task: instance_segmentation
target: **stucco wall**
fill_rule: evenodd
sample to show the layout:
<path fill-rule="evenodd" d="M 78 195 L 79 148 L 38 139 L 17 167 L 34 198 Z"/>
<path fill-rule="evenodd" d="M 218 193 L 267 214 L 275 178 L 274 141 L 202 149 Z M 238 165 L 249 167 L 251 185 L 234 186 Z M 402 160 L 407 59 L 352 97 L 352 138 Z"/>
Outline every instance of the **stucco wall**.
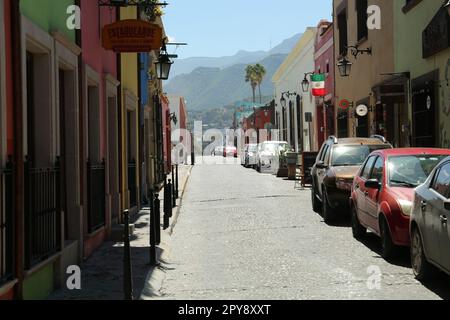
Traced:
<path fill-rule="evenodd" d="M 395 21 L 395 57 L 396 71 L 401 72 L 410 71 L 412 80 L 434 70 L 439 69 L 439 93 L 438 97 L 439 115 L 439 139 L 441 147 L 450 148 L 450 87 L 447 85 L 450 80 L 450 48 L 426 59 L 422 58 L 422 32 L 431 21 L 444 2 L 440 0 L 427 0 L 421 2 L 413 8 L 404 14 L 402 8 L 404 4 L 402 1 L 394 1 Z M 411 104 L 408 109 L 411 110 Z"/>
<path fill-rule="evenodd" d="M 38 6 L 36 0 L 20 0 L 21 13 L 27 17 L 46 31 L 49 32 L 57 30 L 65 34 L 66 37 L 75 42 L 75 30 L 68 30 L 66 23 L 69 16 L 67 13 L 67 9 L 70 5 L 74 5 L 75 1 L 73 0 L 39 0 Z"/>
<path fill-rule="evenodd" d="M 350 76 L 346 78 L 341 77 L 337 67 L 335 72 L 336 82 L 335 90 L 337 103 L 344 98 L 354 102 L 356 108 L 356 103 L 371 96 L 373 86 L 389 78 L 380 74 L 395 72 L 393 46 L 393 4 L 401 1 L 369 0 L 368 5 L 376 5 L 380 7 L 381 11 L 381 30 L 369 30 L 367 39 L 359 44 L 359 49 L 365 49 L 372 46 L 373 55 L 366 54 L 360 55 L 355 60 L 350 53 L 348 57 L 351 63 L 353 63 Z M 348 45 L 352 46 L 357 44 L 357 27 L 356 0 L 333 0 L 333 9 L 334 20 L 337 21 L 337 9 L 343 2 L 347 2 L 347 23 Z M 338 24 L 334 23 L 334 30 L 335 56 L 335 63 L 340 60 L 339 45 L 339 33 Z M 349 136 L 356 136 L 356 126 L 352 125 L 349 128 Z M 376 102 L 371 98 L 369 103 L 374 106 Z M 373 114 L 369 116 L 369 124 L 373 119 Z"/>
<path fill-rule="evenodd" d="M 303 145 L 305 150 L 314 150 L 318 149 L 315 131 L 315 121 L 316 117 L 315 110 L 315 100 L 310 93 L 304 94 L 300 85 L 305 73 L 314 71 L 314 47 L 316 32 L 316 28 L 308 28 L 291 53 L 286 59 L 277 71 L 272 79 L 275 89 L 276 112 L 279 113 L 281 122 L 280 127 L 280 137 L 282 137 L 282 107 L 280 102 L 283 92 L 295 92 L 303 98 L 303 118 L 304 120 L 304 113 L 309 112 L 313 113 L 313 123 L 311 124 L 312 142 L 312 146 L 309 145 L 309 136 L 303 131 Z M 295 97 L 291 97 L 291 100 L 294 104 L 295 130 L 295 141 L 288 141 L 297 149 L 299 142 L 297 138 L 297 114 L 296 101 Z M 289 100 L 285 97 L 287 101 L 286 111 L 287 115 L 286 121 L 288 129 L 288 140 L 290 140 L 290 130 Z M 308 123 L 303 121 L 303 128 L 308 130 Z"/>

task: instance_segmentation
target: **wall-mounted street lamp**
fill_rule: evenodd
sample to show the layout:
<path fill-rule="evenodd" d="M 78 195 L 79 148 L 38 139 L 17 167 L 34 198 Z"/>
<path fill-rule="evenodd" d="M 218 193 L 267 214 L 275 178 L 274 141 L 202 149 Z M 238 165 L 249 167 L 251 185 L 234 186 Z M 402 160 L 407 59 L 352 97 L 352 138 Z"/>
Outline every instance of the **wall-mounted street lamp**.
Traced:
<path fill-rule="evenodd" d="M 348 77 L 350 74 L 352 63 L 345 57 L 344 57 L 338 62 L 337 66 L 341 77 Z"/>
<path fill-rule="evenodd" d="M 179 57 L 176 55 L 172 55 L 168 54 L 166 46 L 167 37 L 163 41 L 163 45 L 160 52 L 158 59 L 155 63 L 157 74 L 157 78 L 160 80 L 168 80 L 170 72 L 171 67 L 174 62 L 170 58 L 175 58 Z"/>
<path fill-rule="evenodd" d="M 302 90 L 305 94 L 306 93 L 309 91 L 309 86 L 310 84 L 307 78 L 308 75 L 312 75 L 316 74 L 313 72 L 309 72 L 304 74 L 304 78 L 301 84 L 302 88 Z"/>
<path fill-rule="evenodd" d="M 285 97 L 290 98 L 292 96 L 297 96 L 297 93 L 296 92 L 292 92 L 292 93 L 288 91 L 287 92 L 283 92 L 282 94 L 282 98 L 280 100 L 281 105 L 284 109 L 285 107 L 286 109 L 287 101 Z"/>
<path fill-rule="evenodd" d="M 343 56 L 343 58 L 338 62 L 337 66 L 341 77 L 347 77 L 350 75 L 352 64 L 348 59 L 347 54 Z M 356 46 L 348 46 L 344 48 L 346 49 L 346 51 L 350 50 L 350 52 L 356 60 L 359 54 L 364 54 L 372 55 L 372 48 L 370 47 L 366 49 L 361 50 Z"/>
<path fill-rule="evenodd" d="M 357 56 L 361 54 L 365 54 L 372 55 L 372 48 L 370 47 L 366 49 L 361 50 L 356 46 L 347 46 L 345 51 L 350 50 L 350 53 L 355 57 L 353 58 L 357 59 Z"/>

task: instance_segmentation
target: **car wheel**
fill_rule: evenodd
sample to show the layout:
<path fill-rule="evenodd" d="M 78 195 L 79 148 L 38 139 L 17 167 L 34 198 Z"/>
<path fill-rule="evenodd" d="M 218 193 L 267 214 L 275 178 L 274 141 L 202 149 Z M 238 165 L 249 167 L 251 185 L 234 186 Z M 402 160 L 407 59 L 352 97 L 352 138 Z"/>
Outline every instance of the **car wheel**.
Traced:
<path fill-rule="evenodd" d="M 364 237 L 367 233 L 367 229 L 363 226 L 361 224 L 357 215 L 357 210 L 355 206 L 352 206 L 351 216 L 352 232 L 354 238 L 356 239 L 360 239 Z"/>
<path fill-rule="evenodd" d="M 327 194 L 325 189 L 325 187 L 323 191 L 322 202 L 322 216 L 326 224 L 330 224 L 334 220 L 335 216 L 332 208 L 330 207 Z"/>
<path fill-rule="evenodd" d="M 427 260 L 424 252 L 422 240 L 420 233 L 417 227 L 412 229 L 411 240 L 411 263 L 414 274 L 417 280 L 425 280 L 429 278 L 432 274 L 432 266 Z"/>
<path fill-rule="evenodd" d="M 317 197 L 314 187 L 312 187 L 311 190 L 311 199 L 312 203 L 313 211 L 317 213 L 321 213 L 321 203 Z"/>
<path fill-rule="evenodd" d="M 382 251 L 381 253 L 383 258 L 387 260 L 391 258 L 395 255 L 396 247 L 392 241 L 392 240 L 389 228 L 386 219 L 383 217 L 381 220 L 380 226 L 381 240 Z"/>

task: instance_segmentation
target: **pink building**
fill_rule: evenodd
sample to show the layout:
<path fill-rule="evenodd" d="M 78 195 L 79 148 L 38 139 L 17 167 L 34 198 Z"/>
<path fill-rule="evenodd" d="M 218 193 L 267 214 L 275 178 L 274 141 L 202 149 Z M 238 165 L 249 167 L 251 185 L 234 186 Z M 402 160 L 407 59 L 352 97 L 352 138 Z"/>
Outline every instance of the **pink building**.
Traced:
<path fill-rule="evenodd" d="M 316 73 L 322 73 L 326 75 L 326 80 L 325 84 L 326 94 L 323 98 L 321 97 L 316 98 L 317 117 L 316 122 L 317 133 L 319 148 L 328 137 L 335 134 L 334 121 L 334 107 L 335 103 L 334 98 L 335 82 L 334 73 L 335 69 L 334 62 L 333 26 L 333 23 L 323 20 L 319 22 L 317 29 L 317 34 L 315 42 L 315 52 L 314 56 Z"/>
<path fill-rule="evenodd" d="M 82 201 L 84 209 L 83 223 L 84 247 L 83 253 L 84 257 L 88 256 L 96 249 L 111 231 L 111 226 L 118 222 L 120 207 L 119 153 L 120 149 L 118 104 L 120 99 L 118 93 L 117 54 L 103 49 L 101 43 L 101 31 L 103 26 L 116 22 L 116 10 L 108 7 L 99 7 L 97 1 L 81 0 L 82 22 L 80 45 L 82 49 L 81 84 L 80 119 L 81 135 L 80 152 L 81 164 L 82 186 L 86 186 L 82 192 Z"/>

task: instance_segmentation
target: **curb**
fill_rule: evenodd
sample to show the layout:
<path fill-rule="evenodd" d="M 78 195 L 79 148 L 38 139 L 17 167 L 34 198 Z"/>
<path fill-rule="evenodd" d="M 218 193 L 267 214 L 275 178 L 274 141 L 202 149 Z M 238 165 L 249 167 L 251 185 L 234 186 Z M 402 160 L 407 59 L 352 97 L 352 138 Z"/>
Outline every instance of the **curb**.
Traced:
<path fill-rule="evenodd" d="M 186 187 L 190 177 L 193 167 L 192 165 L 189 169 L 187 174 L 183 185 L 183 189 L 178 206 L 177 205 L 177 210 L 171 224 L 169 234 L 172 235 L 174 231 L 174 229 L 178 221 L 178 219 L 180 215 L 180 213 L 184 198 L 184 195 L 186 191 Z"/>
<path fill-rule="evenodd" d="M 169 269 L 168 265 L 171 249 L 170 245 L 172 236 L 179 217 L 186 189 L 193 167 L 192 165 L 188 171 L 183 185 L 183 189 L 178 206 L 171 225 L 168 231 L 162 233 L 161 243 L 158 247 L 160 251 L 160 254 L 158 258 L 159 264 L 153 267 L 148 273 L 146 277 L 144 287 L 141 292 L 139 300 L 150 300 L 162 298 L 161 289 L 166 276 L 166 270 Z"/>

